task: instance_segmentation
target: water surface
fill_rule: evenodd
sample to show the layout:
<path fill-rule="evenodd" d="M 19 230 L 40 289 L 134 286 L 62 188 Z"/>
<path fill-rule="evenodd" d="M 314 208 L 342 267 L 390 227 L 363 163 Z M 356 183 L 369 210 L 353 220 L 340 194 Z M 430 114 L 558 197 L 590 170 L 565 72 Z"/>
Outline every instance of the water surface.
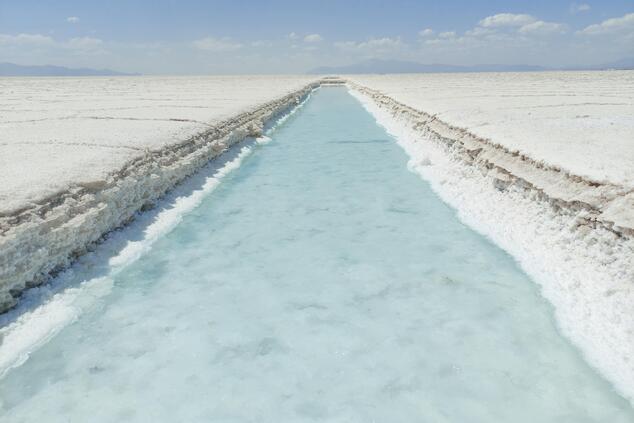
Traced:
<path fill-rule="evenodd" d="M 439 200 L 426 183 L 407 170 L 407 156 L 363 108 L 342 88 L 323 88 L 261 146 L 169 234 L 157 241 L 148 253 L 112 277 L 115 285 L 88 305 L 82 315 L 0 380 L 0 421 L 5 422 L 175 422 L 308 422 L 625 422 L 634 419 L 630 405 L 582 360 L 580 354 L 558 333 L 551 308 L 541 297 L 537 288 L 505 253 L 458 221 L 454 211 Z"/>

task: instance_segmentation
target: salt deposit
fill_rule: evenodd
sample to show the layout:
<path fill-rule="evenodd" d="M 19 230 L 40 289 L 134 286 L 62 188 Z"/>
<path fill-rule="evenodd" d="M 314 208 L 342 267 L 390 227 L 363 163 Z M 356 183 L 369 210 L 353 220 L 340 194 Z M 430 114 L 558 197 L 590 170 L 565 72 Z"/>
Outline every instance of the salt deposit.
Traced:
<path fill-rule="evenodd" d="M 171 191 L 156 206 L 113 234 L 47 285 L 26 292 L 18 308 L 0 316 L 0 374 L 0 421 L 249 421 L 256 415 L 259 421 L 395 421 L 632 422 L 634 410 L 602 380 L 558 333 L 549 306 L 532 283 L 505 253 L 461 224 L 425 183 L 407 171 L 407 157 L 365 111 L 342 89 L 322 89 L 291 120 L 265 138 L 238 144 Z M 40 308 L 28 307 L 39 292 L 45 297 Z M 45 294 L 50 288 L 59 293 L 50 297 Z"/>
<path fill-rule="evenodd" d="M 608 72 L 475 73 L 351 76 L 351 80 L 380 92 L 403 104 L 424 112 L 445 123 L 530 158 L 541 164 L 558 168 L 591 181 L 621 185 L 634 190 L 634 71 L 612 71 Z"/>
<path fill-rule="evenodd" d="M 27 78 L 0 78 L 0 244 L 0 311 L 15 304 L 15 296 L 27 286 L 40 283 L 50 273 L 66 265 L 105 233 L 127 221 L 141 208 L 150 204 L 175 184 L 243 137 L 260 135 L 263 123 L 274 115 L 294 105 L 316 85 L 314 78 L 297 76 L 238 77 Z"/>
<path fill-rule="evenodd" d="M 250 76 L 246 77 L 165 77 L 87 78 L 0 78 L 0 180 L 0 214 L 6 214 L 76 185 L 95 183 L 147 150 L 155 151 L 170 145 L 184 141 L 244 112 L 251 111 L 268 102 L 298 90 L 311 82 L 311 78 L 298 76 L 280 77 Z"/>
<path fill-rule="evenodd" d="M 411 157 L 410 169 L 425 178 L 445 201 L 457 209 L 462 220 L 504 247 L 541 286 L 543 294 L 553 304 L 560 329 L 581 349 L 588 361 L 603 373 L 624 395 L 634 402 L 634 364 L 630 359 L 634 346 L 634 150 L 634 72 L 573 72 L 569 73 L 351 76 L 349 87 L 383 126 L 389 130 Z M 305 98 L 318 83 L 303 77 L 217 77 L 213 78 L 142 78 L 0 79 L 0 181 L 0 309 L 14 305 L 16 294 L 67 265 L 107 232 L 131 219 L 137 212 L 245 136 L 262 136 L 263 123 Z M 18 326 L 31 322 L 33 336 L 21 338 L 20 331 L 4 333 L 13 337 L 10 359 L 0 363 L 6 369 L 20 364 L 34 347 L 56 333 L 49 327 L 62 327 L 74 319 L 76 290 L 69 289 L 60 296 L 62 308 L 52 313 L 44 307 L 24 315 Z M 121 266 L 140 255 L 156 238 L 177 224 L 181 212 L 199 199 L 195 196 L 162 215 L 141 241 L 132 241 L 109 265 Z M 111 281 L 106 278 L 95 281 L 95 290 L 108 292 Z M 205 187 L 212 189 L 237 161 L 215 176 Z"/>
<path fill-rule="evenodd" d="M 634 401 L 634 365 L 630 359 L 634 344 L 634 247 L 632 191 L 634 178 L 634 114 L 632 109 L 634 72 L 597 73 L 551 73 L 507 75 L 486 74 L 353 77 L 353 92 L 385 127 L 395 136 L 411 157 L 410 168 L 428 181 L 442 198 L 457 209 L 461 218 L 511 253 L 528 273 L 541 285 L 543 294 L 553 303 L 560 328 L 582 350 L 588 361 L 601 371 L 627 397 Z M 572 124 L 573 116 L 582 125 L 582 129 Z"/>

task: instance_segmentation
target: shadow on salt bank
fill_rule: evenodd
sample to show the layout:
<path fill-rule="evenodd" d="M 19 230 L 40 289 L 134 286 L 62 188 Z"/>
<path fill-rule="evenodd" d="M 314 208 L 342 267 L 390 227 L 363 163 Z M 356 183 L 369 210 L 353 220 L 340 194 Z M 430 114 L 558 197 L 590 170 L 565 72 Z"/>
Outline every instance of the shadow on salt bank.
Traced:
<path fill-rule="evenodd" d="M 320 89 L 316 87 L 295 105 L 277 112 L 264 123 L 261 136 L 257 138 L 249 137 L 228 147 L 227 150 L 178 184 L 157 201 L 152 208 L 137 212 L 132 221 L 108 233 L 86 254 L 80 257 L 69 267 L 60 272 L 43 285 L 29 289 L 22 293 L 18 306 L 0 315 L 0 376 L 3 372 L 6 340 L 16 325 L 22 325 L 30 313 L 52 317 L 53 310 L 44 310 L 44 308 L 68 303 L 69 297 L 74 298 L 91 285 L 107 285 L 109 277 L 140 257 L 157 239 L 171 231 L 181 220 L 184 215 L 191 212 L 219 184 L 221 179 L 240 166 L 243 159 L 247 156 L 259 145 L 267 144 L 271 141 L 270 134 L 287 121 L 310 100 L 312 93 Z"/>
<path fill-rule="evenodd" d="M 97 305 L 100 300 L 111 292 L 114 275 L 139 258 L 150 249 L 153 243 L 176 227 L 183 217 L 197 207 L 204 198 L 212 192 L 231 171 L 238 168 L 243 160 L 260 144 L 266 144 L 271 138 L 265 136 L 256 139 L 248 138 L 232 146 L 224 153 L 178 185 L 150 209 L 136 214 L 130 223 L 105 235 L 101 242 L 88 253 L 82 256 L 72 265 L 61 272 L 48 283 L 25 291 L 17 307 L 0 316 L 0 378 L 9 370 L 24 363 L 33 351 L 53 337 L 66 326 L 76 320 L 85 311 Z M 269 131 L 287 119 L 287 115 L 267 127 Z"/>

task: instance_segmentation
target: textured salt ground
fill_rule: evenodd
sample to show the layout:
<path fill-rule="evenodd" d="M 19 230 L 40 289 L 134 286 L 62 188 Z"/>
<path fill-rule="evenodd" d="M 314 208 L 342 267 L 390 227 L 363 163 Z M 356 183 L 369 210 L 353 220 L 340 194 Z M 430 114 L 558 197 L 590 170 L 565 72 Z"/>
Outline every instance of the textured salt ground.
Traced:
<path fill-rule="evenodd" d="M 537 141 L 526 138 L 523 141 L 518 138 L 514 141 L 520 140 L 519 144 L 529 145 L 529 149 L 538 146 L 532 153 L 527 150 L 519 150 L 538 160 L 539 160 L 539 153 L 543 154 L 542 161 L 549 164 L 554 164 L 555 160 L 551 160 L 551 158 L 564 158 L 564 161 L 569 154 L 571 159 L 577 157 L 577 158 L 568 162 L 574 164 L 580 162 L 579 157 L 574 154 L 585 151 L 575 143 L 555 142 L 554 145 L 548 145 L 550 141 L 548 141 L 543 138 L 538 139 L 535 135 Z M 616 150 L 621 149 L 625 146 L 621 159 L 624 159 L 626 163 L 629 161 L 628 156 L 627 142 L 620 142 L 622 141 L 626 141 L 626 138 L 619 138 L 621 134 L 617 131 L 611 132 L 605 132 L 610 136 L 614 135 L 618 142 L 614 146 L 605 141 L 599 142 L 600 145 L 593 147 L 597 160 L 590 161 L 588 166 L 594 174 L 594 176 L 580 172 L 576 172 L 576 173 L 589 178 L 595 178 L 596 180 L 600 180 L 601 174 L 606 167 L 605 163 L 609 162 L 610 160 L 619 155 L 613 153 L 616 145 Z M 522 122 L 526 119 L 531 120 L 526 116 L 532 116 L 531 111 L 524 116 L 520 113 L 519 115 L 512 115 L 505 121 L 501 119 L 501 120 L 495 124 L 495 130 L 493 135 L 489 137 L 492 141 L 504 144 L 503 138 L 496 138 L 494 135 L 505 133 L 505 138 L 512 139 L 513 135 L 512 130 L 507 133 L 504 132 L 504 125 L 507 125 L 506 129 L 512 128 L 516 123 L 522 125 Z M 559 115 L 556 113 L 549 112 L 532 121 L 532 125 L 524 125 L 525 134 L 533 130 L 533 134 L 538 133 L 542 126 L 548 126 L 551 122 L 548 120 L 557 120 Z M 610 169 L 613 171 L 607 180 L 614 183 L 627 183 L 627 176 L 628 174 L 626 168 L 623 164 L 623 161 L 619 162 L 617 161 L 613 169 Z M 447 119 L 446 116 L 451 115 L 451 110 L 448 110 L 444 118 L 440 116 L 443 112 L 439 112 L 438 116 L 442 119 L 456 126 L 464 127 L 481 136 L 485 137 L 487 136 L 482 133 L 477 132 L 479 126 L 487 127 L 488 123 L 486 120 L 477 122 L 473 126 L 461 125 L 458 120 Z M 469 99 L 463 97 L 461 104 L 455 103 L 451 103 L 452 106 L 461 107 L 466 104 L 468 105 L 463 112 L 465 116 L 477 116 L 480 112 L 469 105 Z M 610 120 L 610 112 L 605 116 L 598 114 L 596 115 L 600 117 L 599 121 L 605 118 L 610 124 L 605 126 L 609 128 L 616 125 L 618 126 L 620 122 L 625 124 L 624 126 L 627 131 L 627 124 L 628 120 L 626 119 L 622 121 L 616 120 Z M 507 108 L 512 109 L 513 104 L 517 105 L 518 102 L 525 101 L 532 104 L 531 94 L 523 93 L 513 100 L 516 103 L 506 104 Z M 571 132 L 571 128 L 574 129 L 574 125 L 571 125 L 566 119 L 562 119 L 559 131 L 569 135 L 574 131 Z M 501 103 L 503 103 L 506 96 L 496 93 L 494 89 L 497 82 L 489 81 L 488 90 L 494 93 L 493 97 L 498 96 Z M 488 98 L 485 102 L 486 108 L 485 106 L 487 117 L 496 116 L 495 110 L 491 111 L 489 106 L 496 102 Z M 538 95 L 545 99 L 546 99 L 550 96 L 557 97 L 555 98 L 566 97 L 561 91 L 552 93 L 542 92 Z M 622 104 L 598 104 L 592 103 L 590 105 L 594 111 L 595 106 L 608 106 L 622 106 Z M 469 89 L 469 87 L 475 85 L 470 82 L 461 88 L 464 88 L 458 91 L 462 92 Z M 589 117 L 580 114 L 574 118 L 582 121 Z M 430 98 L 430 95 L 425 96 L 421 96 L 419 91 L 418 100 L 416 101 L 422 101 L 421 98 Z M 553 126 L 554 131 L 549 131 L 549 133 L 558 134 L 557 125 Z M 167 118 L 167 122 L 182 122 L 179 117 L 178 120 L 169 120 L 173 118 Z M 109 119 L 97 119 L 89 116 L 88 119 L 97 121 L 102 120 L 111 120 Z M 570 166 L 558 165 L 561 167 L 568 170 L 573 168 Z M 597 81 L 590 81 L 594 87 L 598 85 Z M 571 103 L 567 105 L 571 108 L 579 106 Z M 597 96 L 596 89 L 592 95 L 593 100 Z M 626 178 L 619 180 L 618 175 L 625 175 Z M 623 91 L 626 95 L 628 91 L 627 84 Z M 433 91 L 438 91 L 438 86 L 431 87 Z M 562 105 L 553 104 L 548 107 L 552 106 L 556 108 Z M 594 131 L 589 131 L 589 133 L 597 133 L 595 126 Z M 410 105 L 414 104 L 414 100 L 408 101 Z M 160 120 L 155 120 L 152 118 L 155 122 L 160 122 L 162 118 L 156 118 Z M 512 149 L 512 142 L 506 145 Z M 538 106 L 534 104 L 529 107 L 538 108 Z M 526 80 L 524 83 L 522 89 L 526 88 Z M 434 111 L 421 108 L 423 110 L 428 111 L 433 113 Z M 443 99 L 436 99 L 437 101 L 442 103 Z M 556 83 L 551 83 L 554 90 Z M 504 116 L 504 111 L 497 110 Z M 588 156 L 582 154 L 586 161 Z M 402 96 L 399 101 L 405 102 Z M 561 80 L 567 80 L 569 76 L 567 76 Z M 443 98 L 447 99 L 448 95 L 444 95 Z M 542 86 L 541 81 L 537 86 Z M 412 87 L 407 90 L 412 92 Z M 124 120 L 135 121 L 132 119 L 126 119 Z M 567 147 L 570 151 L 569 152 L 565 151 Z M 508 83 L 504 87 L 509 88 Z M 458 96 L 460 95 L 457 91 L 455 94 Z M 478 85 L 482 87 L 483 83 Z M 601 95 L 610 95 L 605 93 Z M 539 78 L 543 78 L 543 76 L 539 76 Z M 188 122 L 192 124 L 196 122 Z M 491 94 L 488 92 L 487 96 Z M 482 96 L 482 91 L 480 93 Z"/>
<path fill-rule="evenodd" d="M 210 77 L 20 78 L 0 78 L 0 203 L 0 213 L 18 209 L 31 202 L 39 200 L 78 184 L 99 181 L 148 149 L 154 150 L 183 141 L 217 123 L 297 90 L 316 79 L 312 76 L 215 76 Z"/>
<path fill-rule="evenodd" d="M 461 219 L 470 226 L 493 240 L 512 255 L 541 287 L 542 293 L 554 306 L 560 328 L 583 352 L 587 360 L 611 381 L 624 396 L 634 402 L 634 367 L 631 361 L 631 353 L 634 349 L 634 317 L 631 312 L 634 306 L 634 242 L 629 236 L 617 236 L 609 226 L 580 226 L 579 222 L 596 211 L 550 198 L 523 179 L 508 179 L 508 185 L 500 184 L 500 173 L 485 161 L 474 161 L 459 142 L 448 145 L 435 133 L 421 129 L 420 117 L 415 111 L 407 110 L 383 96 L 369 97 L 357 91 L 352 92 L 395 138 L 411 158 L 409 168 L 427 180 L 444 201 L 456 208 Z M 572 183 L 558 172 L 551 172 L 554 180 L 564 189 Z M 522 177 L 529 177 L 540 172 L 535 166 L 527 165 Z M 633 211 L 617 203 L 620 213 L 627 215 Z M 482 144 L 484 148 L 492 149 L 492 145 Z M 585 183 L 586 189 L 593 189 L 590 184 Z"/>
<path fill-rule="evenodd" d="M 448 74 L 368 75 L 355 75 L 348 77 L 352 81 L 380 92 L 401 103 L 434 116 L 450 125 L 465 129 L 478 136 L 527 156 L 540 163 L 556 167 L 593 181 L 610 183 L 634 189 L 634 71 L 612 71 L 608 72 L 476 73 Z"/>
<path fill-rule="evenodd" d="M 135 263 L 135 244 L 151 242 L 155 230 L 165 234 L 160 213 L 143 238 L 134 238 L 109 261 L 116 270 L 104 265 L 100 277 L 77 286 L 78 293 L 53 298 L 51 302 L 71 315 L 67 327 L 0 382 L 0 410 L 9 421 L 211 421 L 483 421 L 546 422 L 629 421 L 632 410 L 557 332 L 547 303 L 506 254 L 458 222 L 452 210 L 406 168 L 407 157 L 346 92 L 321 90 L 302 112 L 219 186 L 217 191 L 187 215 Z M 92 273 L 90 257 L 85 257 L 86 270 L 76 267 L 66 272 L 70 278 Z M 164 211 L 181 213 L 189 198 Z"/>

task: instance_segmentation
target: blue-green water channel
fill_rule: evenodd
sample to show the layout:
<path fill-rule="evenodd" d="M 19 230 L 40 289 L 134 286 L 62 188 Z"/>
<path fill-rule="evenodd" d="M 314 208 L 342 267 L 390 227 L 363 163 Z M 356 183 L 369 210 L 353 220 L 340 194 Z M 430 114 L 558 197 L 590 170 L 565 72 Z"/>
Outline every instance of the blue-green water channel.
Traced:
<path fill-rule="evenodd" d="M 382 422 L 634 422 L 631 405 L 585 363 L 579 353 L 558 332 L 551 307 L 542 298 L 537 287 L 503 251 L 461 223 L 421 179 L 407 170 L 407 156 L 344 88 L 322 88 L 310 101 L 272 134 L 270 143 L 254 146 L 252 154 L 170 232 L 156 241 L 142 257 L 112 275 L 108 293 L 97 295 L 74 320 L 0 380 L 0 421 L 7 422 Z"/>

